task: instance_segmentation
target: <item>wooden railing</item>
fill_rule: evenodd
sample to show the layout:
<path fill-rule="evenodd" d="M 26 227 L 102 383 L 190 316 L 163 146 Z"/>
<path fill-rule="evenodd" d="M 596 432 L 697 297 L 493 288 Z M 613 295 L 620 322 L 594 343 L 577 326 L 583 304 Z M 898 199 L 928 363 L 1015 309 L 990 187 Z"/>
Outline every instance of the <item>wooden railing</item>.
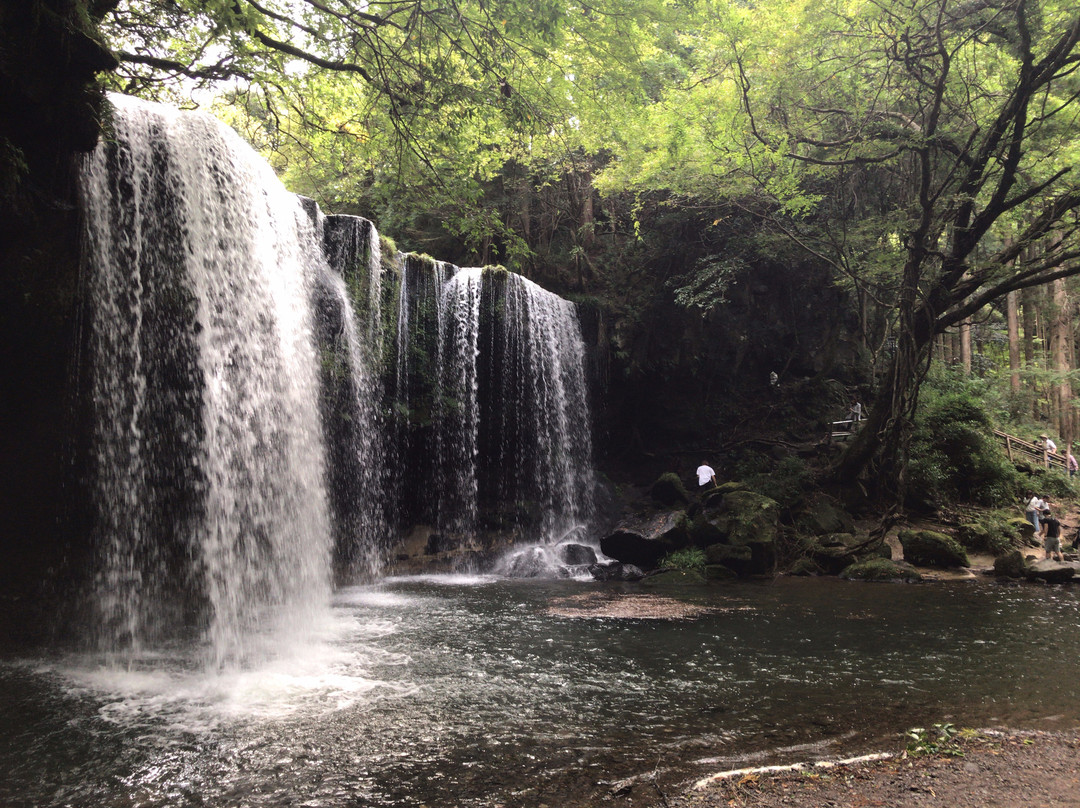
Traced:
<path fill-rule="evenodd" d="M 1044 444 L 1027 441 L 999 430 L 993 430 L 994 434 L 1004 445 L 1010 461 L 1015 462 L 1018 457 L 1042 465 L 1047 468 L 1055 468 L 1067 472 L 1067 460 L 1064 454 L 1048 452 Z"/>

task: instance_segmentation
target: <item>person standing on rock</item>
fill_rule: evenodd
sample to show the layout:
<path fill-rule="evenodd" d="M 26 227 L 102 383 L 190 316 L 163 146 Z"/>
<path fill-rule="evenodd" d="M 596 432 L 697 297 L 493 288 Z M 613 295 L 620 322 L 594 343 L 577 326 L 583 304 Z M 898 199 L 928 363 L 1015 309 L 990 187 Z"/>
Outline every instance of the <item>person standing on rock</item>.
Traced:
<path fill-rule="evenodd" d="M 1039 514 L 1046 509 L 1046 505 L 1040 497 L 1036 494 L 1032 493 L 1025 507 L 1025 517 L 1033 524 L 1036 536 L 1040 534 L 1040 527 Z"/>
<path fill-rule="evenodd" d="M 1045 558 L 1049 560 L 1054 557 L 1060 562 L 1064 561 L 1060 538 L 1061 523 L 1051 512 L 1047 512 L 1044 517 L 1043 522 L 1046 528 L 1044 542 Z"/>
<path fill-rule="evenodd" d="M 696 470 L 698 481 L 699 489 L 704 487 L 711 482 L 715 487 L 716 483 L 715 472 L 713 468 L 709 466 L 706 461 L 702 461 L 700 466 Z"/>

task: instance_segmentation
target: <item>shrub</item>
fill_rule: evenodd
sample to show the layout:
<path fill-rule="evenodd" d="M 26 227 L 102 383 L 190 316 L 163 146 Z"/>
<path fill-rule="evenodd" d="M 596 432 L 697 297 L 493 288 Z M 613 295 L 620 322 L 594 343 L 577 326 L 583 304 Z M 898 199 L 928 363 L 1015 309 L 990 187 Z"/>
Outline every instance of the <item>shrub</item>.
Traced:
<path fill-rule="evenodd" d="M 704 574 L 707 562 L 707 558 L 704 550 L 698 547 L 689 547 L 668 553 L 660 562 L 660 567 L 696 571 Z"/>
<path fill-rule="evenodd" d="M 991 434 L 992 422 L 980 399 L 984 385 L 981 381 L 939 374 L 930 377 L 924 386 L 916 416 L 908 472 L 911 495 L 915 503 L 932 504 L 956 500 L 977 502 L 986 505 L 1003 505 L 1013 502 L 1024 486 L 1024 481 Z"/>

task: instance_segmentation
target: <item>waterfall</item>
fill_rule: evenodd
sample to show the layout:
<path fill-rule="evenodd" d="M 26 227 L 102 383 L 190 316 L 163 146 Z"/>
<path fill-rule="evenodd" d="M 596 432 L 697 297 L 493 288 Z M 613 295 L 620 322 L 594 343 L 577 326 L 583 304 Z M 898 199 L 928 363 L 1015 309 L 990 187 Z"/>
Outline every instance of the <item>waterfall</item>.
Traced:
<path fill-rule="evenodd" d="M 94 495 L 99 507 L 96 536 L 99 565 L 95 585 L 105 647 L 136 650 L 183 622 L 203 632 L 209 665 L 219 666 L 246 658 L 262 634 L 284 631 L 306 632 L 328 603 L 329 522 L 318 398 L 318 359 L 313 338 L 312 289 L 323 262 L 313 226 L 298 199 L 285 191 L 268 166 L 233 131 L 209 117 L 114 95 L 113 137 L 89 158 L 83 176 L 92 377 Z"/>
<path fill-rule="evenodd" d="M 323 421 L 329 459 L 328 477 L 334 520 L 334 564 L 339 580 L 374 576 L 380 567 L 381 555 L 390 540 L 388 478 L 395 454 L 394 440 L 388 433 L 379 405 L 385 394 L 381 378 L 373 371 L 382 358 L 385 335 L 382 319 L 383 273 L 379 235 L 372 222 L 356 216 L 336 215 L 325 217 L 315 211 L 329 268 L 321 278 L 319 303 L 319 342 L 323 352 Z"/>
<path fill-rule="evenodd" d="M 592 496 L 595 484 L 591 463 L 591 433 L 585 373 L 585 350 L 574 305 L 520 276 L 509 274 L 506 280 L 505 303 L 501 339 L 506 355 L 501 381 L 498 410 L 503 420 L 502 438 L 493 450 L 505 496 L 532 486 L 538 501 L 541 520 L 540 537 L 550 544 L 588 525 L 594 517 Z M 511 428 L 513 414 L 520 417 L 516 429 Z"/>
<path fill-rule="evenodd" d="M 417 524 L 432 524 L 447 549 L 484 549 L 513 540 L 552 545 L 591 520 L 593 480 L 582 338 L 573 305 L 502 268 L 460 268 L 417 255 L 383 255 L 375 225 L 357 216 L 323 215 L 314 202 L 289 194 L 263 160 L 230 129 L 207 116 L 114 95 L 113 135 L 86 160 L 81 185 L 85 227 L 87 409 L 93 424 L 87 463 L 96 510 L 91 536 L 97 556 L 91 586 L 101 648 L 133 654 L 179 637 L 198 636 L 209 667 L 233 665 L 280 645 L 283 634 L 307 635 L 328 609 L 331 581 L 376 575 L 396 535 Z"/>
<path fill-rule="evenodd" d="M 585 377 L 584 346 L 574 306 L 523 277 L 500 269 L 458 268 L 416 258 L 407 264 L 398 314 L 396 400 L 400 410 L 432 423 L 429 431 L 411 430 L 414 444 L 409 447 L 409 477 L 427 493 L 428 517 L 449 546 L 474 546 L 482 532 L 502 532 L 522 541 L 550 544 L 587 527 L 594 518 L 590 420 Z M 420 517 L 426 503 L 405 496 L 411 512 Z"/>

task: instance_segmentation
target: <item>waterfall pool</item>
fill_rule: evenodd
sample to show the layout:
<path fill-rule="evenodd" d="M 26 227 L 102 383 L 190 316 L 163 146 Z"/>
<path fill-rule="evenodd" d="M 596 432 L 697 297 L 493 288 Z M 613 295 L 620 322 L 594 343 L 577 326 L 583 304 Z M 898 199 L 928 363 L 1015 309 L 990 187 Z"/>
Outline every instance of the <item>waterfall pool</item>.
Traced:
<path fill-rule="evenodd" d="M 595 805 L 609 792 L 611 781 L 655 771 L 666 787 L 728 767 L 896 747 L 905 728 L 945 720 L 960 726 L 1069 727 L 1080 724 L 1080 591 L 1074 588 L 999 585 L 988 582 L 903 586 L 792 579 L 660 592 L 637 586 L 446 576 L 391 579 L 337 591 L 329 622 L 296 648 L 277 648 L 260 664 L 210 674 L 195 666 L 201 650 L 181 644 L 117 664 L 75 654 L 5 654 L 0 663 L 0 804 L 7 806 L 434 806 Z M 597 602 L 631 607 L 595 609 Z"/>

